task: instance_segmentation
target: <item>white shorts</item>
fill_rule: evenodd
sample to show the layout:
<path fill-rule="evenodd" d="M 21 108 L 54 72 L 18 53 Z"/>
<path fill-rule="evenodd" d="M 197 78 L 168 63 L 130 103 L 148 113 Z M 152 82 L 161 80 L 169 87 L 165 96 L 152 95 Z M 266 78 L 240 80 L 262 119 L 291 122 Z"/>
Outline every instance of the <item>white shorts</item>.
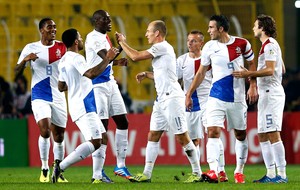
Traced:
<path fill-rule="evenodd" d="M 109 117 L 117 115 L 127 114 L 127 112 L 125 104 L 119 89 L 118 86 L 115 81 L 108 81 L 110 82 L 101 83 L 94 87 L 95 100 L 97 109 L 97 113 L 100 119 L 109 119 Z"/>
<path fill-rule="evenodd" d="M 188 132 L 190 137 L 192 140 L 197 139 L 203 139 L 204 137 L 203 131 L 204 123 L 203 125 L 204 119 L 203 114 L 204 116 L 204 110 L 200 110 L 198 111 L 190 112 L 186 112 L 186 116 Z"/>
<path fill-rule="evenodd" d="M 78 127 L 83 135 L 86 141 L 88 141 L 94 139 L 101 139 L 102 137 L 102 133 L 106 132 L 105 131 L 105 129 L 101 121 L 95 112 L 91 112 L 87 113 L 82 116 L 77 120 L 75 122 Z"/>
<path fill-rule="evenodd" d="M 228 131 L 232 129 L 242 130 L 246 130 L 247 126 L 247 106 L 246 102 L 225 102 L 215 98 L 211 97 L 209 97 L 206 105 L 206 111 L 207 127 L 217 126 L 220 127 L 224 128 L 224 122 L 226 117 L 227 123 L 227 129 Z"/>
<path fill-rule="evenodd" d="M 185 112 L 185 98 L 180 98 L 176 97 L 178 98 L 172 98 L 164 100 L 166 101 L 159 102 L 155 101 L 154 104 L 150 122 L 150 130 L 153 131 L 169 131 L 169 130 L 175 134 L 181 134 L 186 132 L 187 130 L 187 126 Z"/>
<path fill-rule="evenodd" d="M 32 109 L 35 119 L 36 122 L 40 121 L 42 119 L 46 118 L 50 118 L 53 124 L 63 128 L 66 128 L 67 120 L 67 108 L 65 100 L 59 103 L 49 102 L 42 100 L 40 100 L 36 99 L 38 100 L 34 100 L 30 103 L 32 104 Z"/>
<path fill-rule="evenodd" d="M 258 104 L 258 112 L 257 119 L 258 133 L 264 133 L 268 132 L 281 131 L 282 129 L 283 112 L 284 108 L 285 100 L 285 95 L 272 95 L 269 93 L 262 93 L 259 95 Z"/>

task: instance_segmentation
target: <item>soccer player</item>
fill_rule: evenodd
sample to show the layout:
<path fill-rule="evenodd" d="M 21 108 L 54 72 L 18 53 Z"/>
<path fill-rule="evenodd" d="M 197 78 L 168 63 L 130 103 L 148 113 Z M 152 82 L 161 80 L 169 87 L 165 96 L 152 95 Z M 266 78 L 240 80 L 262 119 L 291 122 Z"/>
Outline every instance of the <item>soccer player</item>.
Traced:
<path fill-rule="evenodd" d="M 191 109 L 186 111 L 187 122 L 188 130 L 189 135 L 196 147 L 198 158 L 200 161 L 200 151 L 199 147 L 200 139 L 204 139 L 203 128 L 206 123 L 205 112 L 206 104 L 208 97 L 212 79 L 212 72 L 210 67 L 206 72 L 205 77 L 201 84 L 197 88 L 192 95 L 193 105 Z M 195 75 L 201 63 L 201 49 L 204 44 L 204 37 L 203 33 L 197 30 L 192 30 L 187 37 L 187 42 L 188 52 L 182 55 L 177 58 L 177 71 L 178 79 L 182 81 L 185 94 L 189 88 L 189 87 L 192 82 Z M 225 166 L 224 153 L 224 148 L 221 139 L 219 139 L 220 151 L 220 157 L 219 164 L 218 175 L 220 182 L 227 182 L 228 178 L 225 171 L 224 164 Z M 200 170 L 201 174 L 203 172 Z"/>
<path fill-rule="evenodd" d="M 201 64 L 190 87 L 186 94 L 186 107 L 191 110 L 192 102 L 191 98 L 193 93 L 203 80 L 209 67 L 212 67 L 212 85 L 207 103 L 206 114 L 208 135 L 208 139 L 206 147 L 207 155 L 207 159 L 210 169 L 207 173 L 202 173 L 202 178 L 206 181 L 213 183 L 218 183 L 218 163 L 220 151 L 219 142 L 221 129 L 224 128 L 224 122 L 226 117 L 228 131 L 234 129 L 236 140 L 235 144 L 236 160 L 236 168 L 234 172 L 235 183 L 245 183 L 243 171 L 248 155 L 248 144 L 246 134 L 247 106 L 245 96 L 245 79 L 237 79 L 232 76 L 233 70 L 238 70 L 240 66 L 244 66 L 244 58 L 247 60 L 250 70 L 255 70 L 254 56 L 249 42 L 245 39 L 228 35 L 229 27 L 229 20 L 223 15 L 215 15 L 210 18 L 208 29 L 211 39 L 204 46 L 202 51 Z M 257 100 L 256 82 L 253 78 L 250 83 L 250 87 L 247 93 L 247 97 L 252 104 Z"/>
<path fill-rule="evenodd" d="M 237 71 L 233 72 L 233 76 L 240 78 L 246 78 L 250 77 L 253 78 L 257 77 L 258 95 L 259 93 L 258 106 L 258 115 L 257 120 L 259 142 L 261 147 L 263 159 L 268 173 L 260 179 L 253 181 L 257 183 L 287 183 L 288 181 L 286 174 L 286 170 L 285 149 L 281 137 L 280 132 L 282 129 L 282 121 L 285 99 L 285 93 L 282 84 L 282 76 L 285 71 L 285 67 L 282 58 L 281 48 L 275 39 L 277 35 L 275 21 L 271 16 L 265 15 L 259 15 L 256 20 L 253 28 L 254 36 L 262 42 L 262 46 L 259 53 L 257 71 L 248 71 L 245 69 L 241 71 Z M 276 168 L 277 166 L 277 176 L 276 173 Z"/>
<path fill-rule="evenodd" d="M 187 126 L 185 114 L 184 99 L 184 94 L 177 79 L 176 70 L 176 56 L 173 48 L 165 39 L 167 31 L 164 21 L 156 20 L 149 24 L 145 35 L 152 46 L 150 49 L 142 51 L 138 51 L 132 48 L 126 43 L 126 39 L 124 35 L 119 33 L 116 33 L 117 40 L 127 55 L 134 61 L 152 59 L 153 72 L 141 72 L 136 75 L 136 79 L 139 83 L 146 78 L 154 79 L 155 86 L 157 93 L 157 98 L 154 104 L 150 124 L 150 131 L 148 135 L 148 141 L 146 149 L 146 154 L 144 172 L 135 176 L 130 177 L 129 180 L 133 182 L 151 182 L 152 173 L 159 149 L 159 142 L 163 132 L 170 130 L 171 132 L 175 134 L 177 140 L 183 148 L 192 167 L 192 174 L 185 182 L 189 183 L 201 181 L 201 172 L 196 148 L 189 136 L 187 130 Z"/>
<path fill-rule="evenodd" d="M 61 92 L 68 91 L 68 100 L 69 110 L 73 123 L 74 121 L 82 133 L 86 141 L 80 145 L 61 162 L 55 162 L 53 167 L 52 180 L 54 184 L 57 180 L 61 173 L 71 165 L 84 159 L 93 152 L 100 147 L 102 134 L 105 130 L 103 125 L 96 113 L 96 106 L 92 82 L 90 79 L 94 78 L 104 71 L 108 63 L 114 58 L 118 51 L 118 48 L 111 48 L 107 53 L 103 60 L 99 64 L 92 68 L 87 64 L 84 57 L 78 52 L 83 49 L 83 40 L 79 32 L 75 29 L 67 29 L 62 35 L 62 41 L 66 46 L 68 51 L 66 53 L 62 58 L 59 64 L 59 75 L 58 88 Z"/>
<path fill-rule="evenodd" d="M 64 92 L 59 92 L 58 87 L 58 65 L 59 61 L 66 51 L 65 45 L 61 42 L 55 40 L 56 36 L 56 23 L 50 18 L 43 18 L 39 23 L 39 29 L 41 36 L 41 40 L 36 42 L 30 43 L 25 46 L 21 53 L 15 68 L 16 76 L 20 76 L 23 72 L 26 66 L 29 64 L 32 72 L 31 89 L 31 95 L 32 93 L 31 101 L 33 113 L 40 131 L 40 135 L 38 140 L 38 144 L 42 166 L 41 169 L 40 182 L 49 182 L 50 180 L 48 160 L 49 159 L 50 139 L 50 135 L 52 131 L 54 141 L 53 148 L 54 158 L 55 162 L 60 162 L 64 157 L 64 136 L 67 120 L 67 110 L 65 96 Z M 58 182 L 68 182 L 62 175 L 58 178 Z"/>
<path fill-rule="evenodd" d="M 131 176 L 125 164 L 126 155 L 128 144 L 128 120 L 126 115 L 127 113 L 126 107 L 116 81 L 114 78 L 113 73 L 112 66 L 115 65 L 123 66 L 127 65 L 127 58 L 121 58 L 121 59 L 110 62 L 105 71 L 95 78 L 93 80 L 94 89 L 96 100 L 97 112 L 107 132 L 109 121 L 109 117 L 112 117 L 116 125 L 115 141 L 117 157 L 117 164 L 114 169 L 114 173 L 119 176 L 123 177 L 127 179 Z M 103 59 L 105 58 L 107 50 L 111 48 L 112 46 L 111 42 L 107 33 L 111 31 L 111 19 L 109 14 L 103 10 L 98 10 L 94 12 L 92 19 L 94 24 L 94 30 L 87 35 L 85 44 L 85 48 L 87 63 L 92 67 L 99 63 Z M 101 147 L 92 154 L 93 164 L 93 171 L 92 182 L 96 179 L 102 179 L 103 182 L 110 183 L 113 181 L 104 173 L 103 166 L 106 158 L 107 138 L 106 132 L 103 136 Z M 120 52 L 121 48 L 119 48 Z"/>

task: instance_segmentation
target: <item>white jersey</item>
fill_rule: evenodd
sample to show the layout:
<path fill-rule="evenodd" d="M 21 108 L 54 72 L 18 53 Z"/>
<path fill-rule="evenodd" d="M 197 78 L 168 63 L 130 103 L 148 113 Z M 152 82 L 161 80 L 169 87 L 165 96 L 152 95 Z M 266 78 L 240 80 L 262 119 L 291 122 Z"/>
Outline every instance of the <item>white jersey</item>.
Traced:
<path fill-rule="evenodd" d="M 100 50 L 104 49 L 108 50 L 112 47 L 111 43 L 107 34 L 103 34 L 94 30 L 88 34 L 86 38 L 85 45 L 86 59 L 89 66 L 91 68 L 97 65 L 102 62 L 103 59 L 97 54 Z M 92 80 L 94 85 L 97 86 L 97 84 L 100 84 L 114 79 L 112 67 L 113 62 L 109 63 L 111 64 L 108 64 L 106 69 L 98 76 Z"/>
<path fill-rule="evenodd" d="M 177 58 L 177 71 L 178 79 L 183 79 L 183 85 L 185 94 L 186 93 L 190 86 L 201 64 L 201 57 L 197 58 L 191 58 L 188 53 L 187 53 Z M 200 111 L 206 102 L 209 94 L 212 78 L 212 73 L 211 68 L 209 68 L 202 83 L 199 85 L 193 93 L 191 97 L 193 101 L 193 106 L 191 111 Z"/>
<path fill-rule="evenodd" d="M 176 72 L 176 56 L 173 47 L 166 41 L 165 41 L 158 43 L 154 44 L 151 48 L 147 50 L 154 57 L 152 61 L 153 72 L 154 76 L 155 87 L 157 92 L 157 101 L 163 101 L 169 98 L 178 97 L 184 97 L 184 93 L 180 86 Z"/>
<path fill-rule="evenodd" d="M 212 69 L 212 75 L 213 75 L 211 91 L 209 96 L 213 97 L 226 102 L 245 102 L 245 79 L 241 78 L 234 78 L 232 75 L 233 70 L 240 70 L 240 66 L 244 66 L 244 58 L 248 61 L 254 60 L 254 55 L 250 43 L 245 39 L 233 36 L 230 36 L 230 40 L 226 43 L 221 43 L 216 40 L 211 40 L 204 45 L 202 53 L 201 64 L 205 66 L 211 65 Z"/>
<path fill-rule="evenodd" d="M 59 65 L 59 81 L 65 82 L 68 87 L 68 100 L 69 112 L 73 121 L 75 121 L 83 115 L 90 112 L 96 112 L 96 107 L 92 81 L 88 78 L 82 75 L 89 69 L 89 65 L 86 62 L 85 58 L 81 55 L 75 52 L 67 51 L 65 55 L 62 58 Z"/>
<path fill-rule="evenodd" d="M 31 53 L 36 53 L 39 58 L 34 61 L 29 62 L 31 69 L 32 74 L 31 87 L 32 101 L 37 100 L 43 100 L 49 102 L 58 102 L 65 101 L 65 93 L 58 91 L 58 65 L 59 61 L 66 51 L 66 47 L 63 43 L 58 41 L 54 41 L 53 45 L 49 46 L 45 46 L 40 41 L 27 44 L 22 51 L 17 64 L 20 64 L 25 57 Z"/>
<path fill-rule="evenodd" d="M 282 82 L 282 71 L 283 63 L 281 49 L 279 45 L 275 39 L 271 37 L 264 42 L 263 42 L 258 58 L 258 65 L 257 70 L 260 70 L 266 68 L 266 61 L 274 61 L 276 62 L 274 74 L 272 76 L 258 77 L 257 78 L 257 82 L 258 90 L 261 91 L 269 91 L 273 94 L 284 94 L 284 90 L 281 84 Z"/>

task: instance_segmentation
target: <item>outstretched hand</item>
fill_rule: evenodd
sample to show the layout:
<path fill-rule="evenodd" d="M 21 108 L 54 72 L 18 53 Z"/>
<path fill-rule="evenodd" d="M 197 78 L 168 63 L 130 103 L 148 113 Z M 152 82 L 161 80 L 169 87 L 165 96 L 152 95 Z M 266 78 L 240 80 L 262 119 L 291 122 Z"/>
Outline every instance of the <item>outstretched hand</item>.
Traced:
<path fill-rule="evenodd" d="M 118 66 L 127 66 L 128 64 L 128 59 L 124 58 L 123 58 L 113 61 L 117 63 L 115 64 Z"/>
<path fill-rule="evenodd" d="M 232 75 L 237 78 L 247 78 L 249 76 L 249 72 L 248 71 L 245 67 L 241 66 L 240 65 L 241 70 L 237 71 L 233 71 Z"/>
<path fill-rule="evenodd" d="M 137 74 L 136 76 L 136 80 L 138 83 L 142 83 L 140 82 L 146 78 L 146 73 L 145 72 L 141 72 Z"/>
<path fill-rule="evenodd" d="M 186 97 L 185 100 L 186 109 L 189 111 L 191 111 L 193 105 L 191 104 L 193 103 L 191 98 Z"/>
<path fill-rule="evenodd" d="M 37 55 L 39 53 L 31 53 L 25 57 L 24 60 L 25 62 L 33 60 L 31 61 L 34 61 L 39 58 Z"/>
<path fill-rule="evenodd" d="M 106 57 L 110 60 L 113 60 L 115 57 L 119 52 L 119 50 L 117 48 L 113 47 L 111 48 L 107 51 Z"/>
<path fill-rule="evenodd" d="M 124 36 L 122 33 L 120 33 L 116 32 L 115 35 L 116 39 L 118 43 L 123 42 L 127 41 L 126 40 L 125 34 Z"/>

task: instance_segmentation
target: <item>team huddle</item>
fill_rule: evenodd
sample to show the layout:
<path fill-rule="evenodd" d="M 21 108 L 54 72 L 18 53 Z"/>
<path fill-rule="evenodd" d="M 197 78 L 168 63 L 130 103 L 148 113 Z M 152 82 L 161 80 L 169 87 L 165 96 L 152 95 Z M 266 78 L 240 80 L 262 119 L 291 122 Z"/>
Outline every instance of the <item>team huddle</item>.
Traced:
<path fill-rule="evenodd" d="M 91 177 L 91 183 L 114 183 L 103 170 L 106 157 L 108 121 L 110 117 L 116 122 L 115 142 L 117 155 L 114 174 L 133 182 L 151 182 L 152 173 L 159 150 L 159 142 L 164 132 L 169 131 L 175 135 L 178 142 L 182 147 L 191 166 L 192 172 L 184 183 L 208 182 L 210 183 L 227 182 L 228 178 L 225 169 L 224 147 L 220 135 L 226 121 L 228 131 L 234 129 L 235 138 L 236 167 L 234 171 L 234 183 L 245 183 L 244 167 L 248 157 L 247 124 L 247 103 L 252 104 L 257 102 L 258 115 L 257 120 L 258 136 L 267 173 L 261 179 L 253 180 L 254 183 L 287 183 L 285 151 L 280 135 L 285 98 L 285 94 L 281 82 L 285 69 L 280 48 L 276 40 L 276 31 L 275 22 L 272 17 L 263 14 L 257 17 L 253 28 L 254 36 L 263 43 L 258 56 L 258 65 L 255 64 L 255 57 L 249 41 L 243 38 L 229 35 L 229 20 L 223 15 L 212 15 L 208 25 L 208 30 L 211 40 L 205 43 L 203 33 L 198 30 L 189 31 L 187 38 L 187 53 L 177 58 L 172 45 L 166 41 L 167 29 L 164 21 L 156 20 L 149 23 L 145 36 L 151 46 L 148 50 L 137 51 L 127 44 L 125 35 L 116 32 L 115 37 L 119 47 L 113 47 L 107 32 L 111 32 L 111 17 L 105 10 L 96 10 L 92 17 L 94 28 L 87 36 L 84 43 L 79 30 L 72 28 L 62 33 L 62 42 L 56 40 L 56 24 L 51 18 L 45 18 L 40 21 L 39 28 L 41 35 L 40 41 L 27 44 L 22 51 L 15 70 L 17 75 L 22 74 L 26 66 L 30 65 L 32 72 L 31 88 L 33 113 L 40 130 L 40 136 L 38 141 L 41 163 L 40 182 L 68 182 L 63 173 L 67 168 L 91 155 L 93 160 L 93 173 Z M 152 59 L 152 71 L 142 71 L 135 76 L 139 84 L 146 78 L 154 80 L 157 96 L 152 110 L 146 150 L 144 171 L 136 175 L 131 174 L 125 164 L 128 141 L 128 124 L 126 107 L 113 74 L 113 66 L 126 66 L 129 61 L 125 58 L 117 59 L 122 50 L 133 61 Z M 82 133 L 86 141 L 81 144 L 71 153 L 64 158 L 64 135 L 67 119 L 67 105 L 64 91 L 68 92 L 68 102 L 69 114 Z M 199 143 L 207 135 L 206 153 L 209 171 L 201 171 Z M 48 165 L 51 132 L 54 140 L 53 148 L 54 160 L 52 176 Z M 85 57 L 78 52 L 85 47 Z M 245 88 L 246 81 L 250 83 L 249 88 Z"/>

